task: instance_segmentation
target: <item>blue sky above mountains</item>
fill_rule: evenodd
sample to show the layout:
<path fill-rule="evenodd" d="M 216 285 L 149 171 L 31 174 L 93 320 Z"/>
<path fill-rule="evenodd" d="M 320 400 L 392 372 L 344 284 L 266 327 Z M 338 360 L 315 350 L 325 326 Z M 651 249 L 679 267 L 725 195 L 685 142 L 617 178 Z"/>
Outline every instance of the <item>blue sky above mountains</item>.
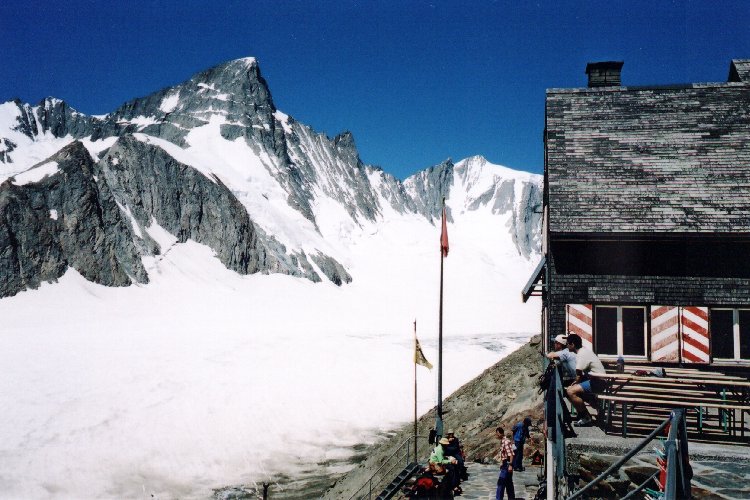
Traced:
<path fill-rule="evenodd" d="M 278 108 L 330 136 L 351 129 L 364 162 L 379 165 L 400 178 L 450 157 L 456 160 L 477 154 L 510 167 L 541 173 L 543 162 L 544 94 L 545 88 L 586 86 L 585 66 L 588 61 L 623 60 L 623 85 L 725 81 L 731 58 L 750 58 L 750 2 L 734 1 L 525 2 L 455 1 L 230 1 L 207 4 L 196 0 L 107 2 L 84 0 L 6 0 L 0 4 L 0 102 L 17 97 L 32 104 L 51 94 L 87 114 L 105 114 L 128 100 L 186 80 L 195 73 L 228 60 L 248 56 L 257 57 Z"/>

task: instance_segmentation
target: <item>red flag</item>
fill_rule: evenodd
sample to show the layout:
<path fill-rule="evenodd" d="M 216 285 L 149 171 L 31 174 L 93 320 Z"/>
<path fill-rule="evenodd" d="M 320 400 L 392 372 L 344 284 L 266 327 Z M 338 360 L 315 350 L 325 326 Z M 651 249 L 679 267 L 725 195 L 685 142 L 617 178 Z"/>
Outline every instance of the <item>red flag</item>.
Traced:
<path fill-rule="evenodd" d="M 441 251 L 443 258 L 448 256 L 449 247 L 447 227 L 446 212 L 445 206 L 443 206 L 442 219 L 442 230 L 440 242 L 441 244 Z"/>

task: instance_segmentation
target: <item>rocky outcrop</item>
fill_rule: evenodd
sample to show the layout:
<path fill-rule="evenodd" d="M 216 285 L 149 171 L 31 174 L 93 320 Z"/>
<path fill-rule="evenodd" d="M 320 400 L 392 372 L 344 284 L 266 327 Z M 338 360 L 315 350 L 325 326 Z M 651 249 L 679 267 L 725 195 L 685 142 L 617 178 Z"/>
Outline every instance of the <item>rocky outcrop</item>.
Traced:
<path fill-rule="evenodd" d="M 407 179 L 404 183 L 407 192 L 413 200 L 417 211 L 431 221 L 441 219 L 443 199 L 448 197 L 453 183 L 454 171 L 454 163 L 448 159 L 442 163 L 429 168 Z M 449 210 L 447 219 L 451 221 Z"/>
<path fill-rule="evenodd" d="M 75 142 L 18 178 L 12 177 L 0 185 L 0 275 L 4 277 L 0 284 L 0 296 L 12 295 L 25 288 L 36 288 L 44 281 L 57 280 L 70 266 L 91 281 L 111 286 L 124 286 L 136 282 L 147 282 L 148 278 L 133 240 L 133 236 L 101 172 L 81 143 Z"/>
<path fill-rule="evenodd" d="M 259 241 L 257 231 L 245 208 L 218 178 L 210 178 L 191 167 L 178 162 L 162 149 L 127 136 L 118 140 L 107 152 L 100 162 L 101 169 L 107 182 L 122 207 L 129 211 L 142 234 L 155 222 L 172 234 L 182 243 L 190 239 L 209 246 L 216 252 L 217 256 L 228 268 L 244 274 L 266 271 L 284 271 L 277 259 L 270 255 Z"/>
<path fill-rule="evenodd" d="M 78 138 L 89 136 L 102 124 L 101 120 L 78 112 L 63 101 L 49 96 L 43 100 L 35 107 L 22 103 L 18 100 L 13 101 L 18 108 L 17 123 L 15 130 L 32 139 L 40 135 L 48 133 L 55 137 L 63 137 L 68 135 Z"/>
<path fill-rule="evenodd" d="M 512 223 L 510 229 L 510 233 L 515 244 L 518 249 L 520 254 L 529 259 L 533 253 L 540 253 L 542 236 L 541 231 L 543 212 L 543 189 L 541 185 L 533 183 L 527 183 L 523 185 L 521 196 L 513 212 Z"/>
<path fill-rule="evenodd" d="M 319 252 L 311 256 L 311 259 L 331 282 L 339 286 L 345 283 L 350 283 L 352 278 L 343 266 L 337 261 L 331 257 Z"/>
<path fill-rule="evenodd" d="M 209 246 L 225 266 L 240 273 L 279 272 L 313 278 L 318 277 L 309 264 L 300 270 L 296 261 L 285 254 L 284 247 L 255 227 L 245 208 L 218 178 L 206 176 L 189 166 L 179 163 L 162 149 L 129 136 L 121 137 L 96 164 L 81 143 L 74 142 L 40 165 L 4 182 L 0 188 L 0 272 L 4 278 L 0 284 L 0 296 L 10 296 L 26 288 L 37 288 L 41 282 L 56 280 L 71 266 L 92 282 L 113 286 L 149 281 L 140 257 L 165 252 L 149 235 L 148 229 L 156 223 L 183 242 L 190 239 Z M 339 263 L 330 257 L 318 255 L 319 266 L 333 282 L 348 283 L 352 279 Z"/>

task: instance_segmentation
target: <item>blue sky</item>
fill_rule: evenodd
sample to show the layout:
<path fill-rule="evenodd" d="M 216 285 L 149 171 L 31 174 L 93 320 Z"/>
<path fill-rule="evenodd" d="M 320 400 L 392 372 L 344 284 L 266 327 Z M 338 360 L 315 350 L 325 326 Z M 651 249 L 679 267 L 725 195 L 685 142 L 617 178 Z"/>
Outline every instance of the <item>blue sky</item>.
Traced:
<path fill-rule="evenodd" d="M 105 114 L 126 101 L 186 80 L 196 72 L 231 59 L 255 55 L 270 86 L 276 107 L 329 136 L 352 130 L 362 159 L 402 178 L 450 157 L 455 161 L 476 154 L 513 168 L 541 172 L 543 164 L 544 97 L 546 88 L 586 86 L 585 66 L 588 61 L 623 60 L 623 85 L 726 81 L 731 58 L 750 58 L 750 1 L 553 1 L 547 2 L 382 0 L 378 1 L 167 1 L 5 0 L 0 3 L 0 102 L 16 97 L 34 104 L 46 96 L 59 97 L 86 114 Z"/>

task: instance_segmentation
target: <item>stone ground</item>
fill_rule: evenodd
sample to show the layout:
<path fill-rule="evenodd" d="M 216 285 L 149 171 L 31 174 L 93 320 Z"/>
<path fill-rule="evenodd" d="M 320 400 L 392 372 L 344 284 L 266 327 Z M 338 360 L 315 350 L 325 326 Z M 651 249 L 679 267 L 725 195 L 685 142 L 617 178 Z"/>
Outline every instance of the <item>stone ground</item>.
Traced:
<path fill-rule="evenodd" d="M 457 498 L 461 498 L 469 500 L 480 500 L 495 499 L 496 487 L 500 466 L 496 464 L 467 463 L 469 479 L 461 483 L 463 494 Z M 530 500 L 535 498 L 541 479 L 537 478 L 542 467 L 538 466 L 527 466 L 523 472 L 514 472 L 513 477 L 516 499 Z M 397 499 L 406 499 L 406 496 L 396 496 Z"/>

